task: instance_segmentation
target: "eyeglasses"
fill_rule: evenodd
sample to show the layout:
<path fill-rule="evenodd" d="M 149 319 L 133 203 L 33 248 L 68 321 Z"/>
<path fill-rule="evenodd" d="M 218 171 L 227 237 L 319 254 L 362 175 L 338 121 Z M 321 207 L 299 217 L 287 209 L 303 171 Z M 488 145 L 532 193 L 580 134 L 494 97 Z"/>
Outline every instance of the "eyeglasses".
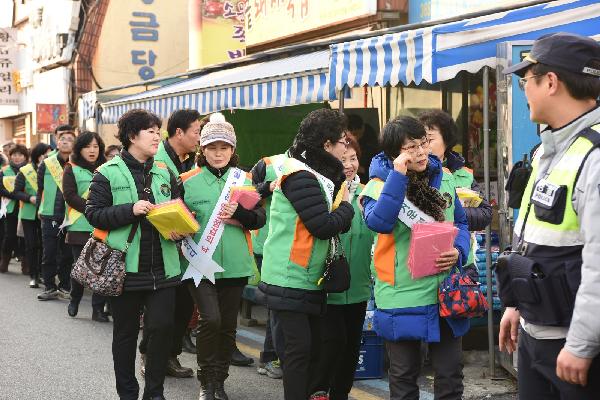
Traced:
<path fill-rule="evenodd" d="M 410 153 L 416 153 L 419 148 L 423 150 L 424 151 L 428 150 L 429 146 L 429 141 L 430 140 L 426 139 L 419 144 L 414 144 L 410 146 L 401 147 L 401 150 L 406 151 Z"/>
<path fill-rule="evenodd" d="M 533 76 L 519 78 L 518 83 L 519 88 L 524 91 L 526 84 L 529 79 L 538 77 L 546 75 L 544 74 L 539 74 L 537 75 L 531 75 Z"/>
<path fill-rule="evenodd" d="M 340 139 L 342 140 L 338 140 L 337 143 L 340 143 L 344 145 L 346 149 L 348 148 L 349 144 L 349 142 L 345 139 Z"/>

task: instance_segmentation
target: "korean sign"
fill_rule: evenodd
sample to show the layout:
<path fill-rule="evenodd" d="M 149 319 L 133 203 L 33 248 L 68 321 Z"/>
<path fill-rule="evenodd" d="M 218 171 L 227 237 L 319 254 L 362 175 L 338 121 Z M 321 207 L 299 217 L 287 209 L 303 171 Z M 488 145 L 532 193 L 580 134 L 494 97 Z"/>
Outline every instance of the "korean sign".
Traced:
<path fill-rule="evenodd" d="M 149 7 L 154 3 L 154 0 L 140 0 L 140 6 L 144 9 L 141 11 L 133 11 L 129 22 L 132 40 L 135 42 L 135 48 L 131 50 L 131 62 L 135 68 L 139 67 L 138 72 L 139 77 L 143 80 L 153 79 L 155 76 L 154 64 L 158 56 L 152 48 L 156 45 L 159 39 L 159 29 L 160 25 L 156 16 Z"/>
<path fill-rule="evenodd" d="M 16 63 L 17 53 L 16 37 L 17 31 L 13 28 L 0 28 L 0 105 L 18 105 L 18 95 L 16 91 L 15 84 L 16 78 L 14 73 L 17 68 Z"/>

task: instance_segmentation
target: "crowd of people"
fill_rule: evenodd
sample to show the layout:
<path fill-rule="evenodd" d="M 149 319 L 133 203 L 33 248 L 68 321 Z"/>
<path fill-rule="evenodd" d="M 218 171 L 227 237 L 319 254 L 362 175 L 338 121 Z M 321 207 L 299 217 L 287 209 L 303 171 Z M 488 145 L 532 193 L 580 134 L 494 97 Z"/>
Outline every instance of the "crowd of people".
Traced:
<path fill-rule="evenodd" d="M 177 360 L 184 347 L 196 354 L 201 400 L 227 399 L 225 385 L 232 361 L 243 364 L 248 360 L 236 347 L 237 320 L 244 288 L 257 267 L 260 273 L 256 300 L 268 307 L 267 333 L 257 372 L 283 380 L 284 399 L 347 399 L 354 380 L 368 300 L 374 296 L 376 332 L 386 340 L 390 364 L 390 390 L 392 399 L 418 398 L 417 378 L 421 367 L 421 342 L 428 343 L 435 373 L 435 398 L 459 399 L 463 396 L 461 338 L 469 328 L 468 320 L 438 317 L 437 285 L 456 265 L 474 269 L 470 230 L 481 229 L 491 221 L 491 208 L 485 199 L 478 208 L 463 208 L 456 194 L 456 187 L 478 188 L 461 156 L 451 151 L 458 138 L 453 119 L 443 111 L 430 111 L 417 118 L 399 117 L 387 122 L 381 136 L 381 151 L 363 168 L 359 140 L 348 127 L 348 117 L 336 110 L 322 109 L 311 112 L 302 120 L 292 144 L 284 153 L 264 157 L 249 169 L 240 166 L 235 129 L 219 112 L 202 118 L 196 110 L 178 110 L 169 117 L 165 134 L 161 133 L 162 121 L 149 111 L 138 109 L 127 112 L 118 121 L 119 146 L 107 146 L 96 132 L 77 133 L 73 126 L 60 126 L 55 133 L 56 149 L 42 143 L 29 150 L 19 144 L 6 150 L 10 163 L 3 168 L 0 188 L 5 212 L 0 272 L 6 272 L 10 257 L 17 256 L 32 288 L 45 287 L 36 297 L 41 301 L 67 299 L 67 314 L 76 317 L 85 288 L 69 275 L 91 235 L 113 248 L 125 251 L 126 276 L 122 295 L 111 297 L 92 294 L 92 320 L 102 323 L 113 321 L 112 349 L 117 393 L 121 399 L 138 399 L 140 388 L 135 371 L 138 351 L 144 383 L 142 399 L 163 399 L 164 376 L 189 377 L 195 373 Z M 227 221 L 211 257 L 224 271 L 215 274 L 215 281 L 181 279 L 189 264 L 179 250 L 182 235 L 174 233 L 166 240 L 145 217 L 157 204 L 181 198 L 201 227 L 193 237 L 197 243 L 214 217 Z M 417 280 L 412 279 L 406 267 L 411 230 L 397 218 L 405 197 L 437 221 L 451 221 L 459 230 L 454 249 L 441 254 L 436 262 L 439 274 Z M 345 255 L 351 276 L 349 288 L 341 293 L 327 293 L 321 284 L 336 244 Z M 239 203 L 222 202 L 221 192 L 231 189 L 231 184 L 254 186 L 262 201 L 248 210 Z M 369 182 L 360 182 L 359 170 L 368 170 Z M 196 334 L 195 348 L 191 348 L 190 332 Z"/>

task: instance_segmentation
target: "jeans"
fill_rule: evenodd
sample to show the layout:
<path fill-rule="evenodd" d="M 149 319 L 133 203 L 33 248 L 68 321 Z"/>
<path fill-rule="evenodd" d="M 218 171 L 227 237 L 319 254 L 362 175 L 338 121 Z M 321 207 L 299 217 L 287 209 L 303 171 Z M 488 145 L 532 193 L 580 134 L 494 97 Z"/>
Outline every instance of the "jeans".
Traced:
<path fill-rule="evenodd" d="M 463 384 L 462 339 L 454 337 L 451 329 L 446 321 L 440 319 L 440 342 L 428 344 L 434 372 L 434 400 L 462 400 Z M 385 341 L 390 361 L 389 376 L 390 400 L 419 400 L 419 388 L 417 384 L 417 379 L 421 370 L 421 340 L 407 340 L 395 342 Z"/>
<path fill-rule="evenodd" d="M 71 278 L 71 291 L 70 293 L 72 302 L 79 304 L 83 296 L 84 288 L 82 284 L 75 280 Z M 96 311 L 103 311 L 106 301 L 106 297 L 98 294 L 94 292 L 92 295 L 92 309 Z M 70 245 L 72 252 L 73 259 L 76 260 L 78 259 L 82 251 L 84 246 L 80 245 Z"/>
<path fill-rule="evenodd" d="M 283 372 L 284 400 L 306 400 L 309 396 L 309 383 L 315 379 L 317 356 L 320 350 L 320 331 L 320 317 L 299 312 L 271 310 L 272 316 L 272 328 L 275 335 L 275 347 L 281 362 Z"/>
<path fill-rule="evenodd" d="M 59 232 L 60 222 L 45 218 L 41 218 L 41 222 L 43 250 L 42 257 L 42 271 L 46 290 L 53 289 L 57 289 L 55 278 L 58 274 L 59 282 L 59 287 L 64 290 L 70 291 L 70 272 L 73 261 L 71 251 L 65 243 L 65 239 L 63 234 Z"/>
<path fill-rule="evenodd" d="M 243 286 L 228 286 L 219 284 L 219 279 L 215 284 L 203 279 L 197 288 L 193 282 L 188 283 L 188 288 L 199 310 L 199 317 L 196 340 L 197 350 L 197 361 L 200 372 L 204 374 L 212 374 L 219 381 L 223 381 L 227 378 L 232 354 L 236 346 L 236 337 L 237 319 L 243 290 Z"/>
<path fill-rule="evenodd" d="M 117 392 L 121 400 L 137 400 L 139 395 L 139 385 L 135 375 L 136 348 L 139 329 L 139 319 L 140 311 L 143 307 L 145 311 L 145 327 L 149 333 L 145 365 L 145 379 L 144 398 L 162 395 L 164 390 L 164 382 L 168 357 L 169 359 L 175 302 L 175 287 L 155 290 L 141 291 L 125 291 L 119 296 L 110 298 L 113 321 L 113 335 L 112 350 Z"/>
<path fill-rule="evenodd" d="M 556 360 L 565 343 L 565 339 L 545 340 L 536 339 L 527 334 L 524 330 L 520 328 L 518 346 L 518 371 L 519 395 L 520 399 L 535 400 L 588 400 L 597 399 L 600 392 L 600 356 L 595 357 L 588 372 L 588 382 L 586 387 L 571 384 L 560 380 L 556 374 Z"/>
<path fill-rule="evenodd" d="M 318 391 L 324 391 L 329 392 L 329 400 L 347 399 L 354 382 L 354 376 L 359 357 L 362 338 L 362 331 L 366 310 L 366 301 L 354 304 L 340 305 L 327 305 L 327 313 L 320 318 L 321 329 L 320 346 L 316 367 L 316 371 L 311 382 L 309 393 L 314 393 Z"/>
<path fill-rule="evenodd" d="M 41 238 L 41 228 L 39 220 L 30 220 L 22 219 L 25 243 L 25 256 L 28 262 L 30 272 L 30 276 L 33 280 L 40 276 L 40 268 L 42 251 Z"/>

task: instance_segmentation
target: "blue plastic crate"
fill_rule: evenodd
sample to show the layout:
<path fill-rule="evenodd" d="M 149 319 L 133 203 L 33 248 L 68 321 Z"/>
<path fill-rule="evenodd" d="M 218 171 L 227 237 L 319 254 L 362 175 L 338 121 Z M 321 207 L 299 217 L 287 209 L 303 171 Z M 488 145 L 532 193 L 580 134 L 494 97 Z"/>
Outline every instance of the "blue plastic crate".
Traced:
<path fill-rule="evenodd" d="M 383 339 L 375 334 L 375 332 L 369 332 L 365 331 L 362 335 L 362 339 L 358 362 L 355 373 L 355 379 L 379 379 L 383 376 L 384 362 L 384 344 Z"/>

